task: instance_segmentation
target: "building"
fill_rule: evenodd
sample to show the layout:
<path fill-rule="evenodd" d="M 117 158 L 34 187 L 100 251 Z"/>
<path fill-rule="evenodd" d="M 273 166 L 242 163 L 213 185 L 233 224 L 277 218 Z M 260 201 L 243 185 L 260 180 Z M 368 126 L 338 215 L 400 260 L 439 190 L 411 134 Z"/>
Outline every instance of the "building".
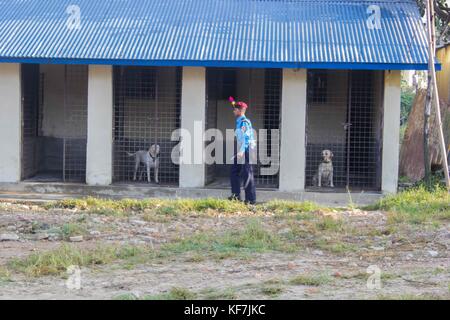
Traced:
<path fill-rule="evenodd" d="M 55 0 L 7 0 L 1 2 L 0 29 L 0 141 L 0 180 L 2 190 L 31 190 L 32 186 L 71 184 L 90 193 L 93 186 L 122 186 L 124 190 L 133 186 L 133 160 L 125 153 L 145 149 L 154 142 L 161 146 L 161 186 L 138 184 L 141 188 L 154 188 L 162 193 L 165 188 L 187 189 L 224 187 L 227 165 L 199 163 L 194 165 L 176 164 L 171 159 L 176 142 L 171 139 L 174 130 L 182 128 L 194 133 L 196 123 L 203 123 L 203 129 L 233 127 L 226 98 L 231 94 L 251 105 L 250 115 L 256 129 L 279 130 L 280 136 L 258 143 L 270 155 L 278 155 L 270 162 L 279 165 L 279 170 L 269 176 L 261 174 L 267 163 L 258 163 L 257 177 L 259 189 L 299 194 L 309 191 L 321 191 L 311 185 L 321 159 L 321 151 L 328 148 L 334 152 L 335 189 L 327 192 L 347 193 L 347 187 L 354 192 L 397 192 L 398 179 L 401 70 L 427 70 L 427 51 L 425 31 L 414 0 L 385 1 L 381 0 L 296 0 L 173 0 L 169 1 L 151 0 L 78 0 L 76 6 Z M 204 145 L 203 137 L 197 135 L 194 142 Z"/>
<path fill-rule="evenodd" d="M 441 72 L 437 73 L 437 81 L 440 99 L 446 103 L 450 103 L 450 44 L 446 44 L 437 49 L 437 57 L 438 61 L 442 64 L 442 68 Z"/>

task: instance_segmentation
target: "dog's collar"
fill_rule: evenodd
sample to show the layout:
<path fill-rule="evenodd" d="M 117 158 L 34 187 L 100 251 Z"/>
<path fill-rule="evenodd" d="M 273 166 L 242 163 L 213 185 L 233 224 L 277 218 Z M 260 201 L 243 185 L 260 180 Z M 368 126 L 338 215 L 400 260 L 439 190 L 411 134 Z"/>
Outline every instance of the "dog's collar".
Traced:
<path fill-rule="evenodd" d="M 154 160 L 156 160 L 158 158 L 158 154 L 156 157 L 152 156 L 152 155 L 149 151 L 149 156 Z"/>

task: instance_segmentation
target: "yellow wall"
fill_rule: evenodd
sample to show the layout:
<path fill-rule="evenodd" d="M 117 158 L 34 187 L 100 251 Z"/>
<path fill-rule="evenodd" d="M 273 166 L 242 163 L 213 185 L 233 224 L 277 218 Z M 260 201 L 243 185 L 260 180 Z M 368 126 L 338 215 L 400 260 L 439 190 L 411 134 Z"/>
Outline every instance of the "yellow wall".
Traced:
<path fill-rule="evenodd" d="M 439 61 L 442 65 L 442 71 L 437 72 L 437 80 L 439 91 L 440 98 L 446 102 L 450 102 L 450 45 L 446 45 L 448 46 L 442 48 L 438 50 L 437 56 Z"/>

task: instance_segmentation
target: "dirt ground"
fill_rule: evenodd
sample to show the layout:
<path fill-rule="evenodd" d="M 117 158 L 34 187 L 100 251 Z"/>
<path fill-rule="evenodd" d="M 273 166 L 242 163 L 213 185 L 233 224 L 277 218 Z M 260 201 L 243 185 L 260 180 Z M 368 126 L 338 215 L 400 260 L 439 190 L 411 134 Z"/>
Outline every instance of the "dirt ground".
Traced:
<path fill-rule="evenodd" d="M 346 231 L 326 226 L 312 233 L 306 227 L 310 225 L 299 217 L 284 218 L 269 214 L 254 216 L 243 214 L 229 216 L 174 216 L 164 217 L 135 214 L 123 217 L 84 213 L 76 210 L 46 209 L 33 205 L 0 203 L 0 259 L 0 299 L 115 299 L 157 297 L 169 293 L 176 288 L 192 293 L 199 299 L 450 299 L 450 225 L 445 223 L 437 225 L 389 225 L 386 213 L 349 210 L 331 212 L 332 219 L 345 220 Z M 246 255 L 232 255 L 219 258 L 201 251 L 189 250 L 154 259 L 146 259 L 128 265 L 121 260 L 106 264 L 81 267 L 81 289 L 69 289 L 66 284 L 67 276 L 63 274 L 37 277 L 10 268 L 11 259 L 24 259 L 33 254 L 54 250 L 64 244 L 87 249 L 105 245 L 120 247 L 125 245 L 138 246 L 156 250 L 165 245 L 200 234 L 220 234 L 241 229 L 251 220 L 256 220 L 269 232 L 295 244 L 294 250 L 249 250 Z M 381 288 L 369 280 L 378 279 L 378 273 L 370 270 L 380 270 Z M 83 240 L 73 238 L 69 237 L 83 234 Z"/>

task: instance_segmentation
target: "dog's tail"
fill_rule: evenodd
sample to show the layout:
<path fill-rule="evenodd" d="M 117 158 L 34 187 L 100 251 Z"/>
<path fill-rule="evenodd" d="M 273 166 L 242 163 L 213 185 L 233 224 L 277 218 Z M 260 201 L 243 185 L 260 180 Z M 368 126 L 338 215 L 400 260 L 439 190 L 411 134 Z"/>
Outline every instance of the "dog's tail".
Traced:
<path fill-rule="evenodd" d="M 134 157 L 136 154 L 137 153 L 124 152 L 130 157 Z"/>

